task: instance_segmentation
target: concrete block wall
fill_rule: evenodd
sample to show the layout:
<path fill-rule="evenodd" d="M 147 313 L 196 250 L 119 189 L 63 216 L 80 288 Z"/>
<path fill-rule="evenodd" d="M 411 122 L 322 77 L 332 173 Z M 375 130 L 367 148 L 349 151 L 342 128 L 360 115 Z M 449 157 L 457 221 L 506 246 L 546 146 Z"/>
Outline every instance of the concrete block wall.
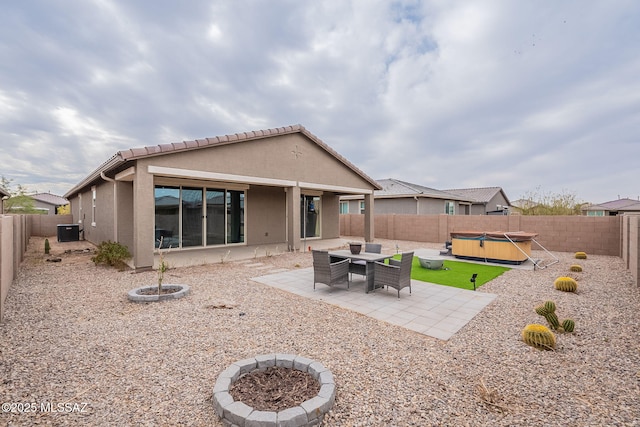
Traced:
<path fill-rule="evenodd" d="M 46 237 L 57 236 L 57 224 L 69 224 L 72 220 L 72 215 L 0 215 L 0 322 L 3 318 L 5 310 L 5 301 L 12 283 L 16 276 L 21 263 L 24 259 L 28 244 L 31 236 L 39 236 Z"/>
<path fill-rule="evenodd" d="M 12 248 L 13 244 L 13 223 L 12 218 L 8 216 L 0 215 L 0 321 L 2 320 L 4 313 L 4 303 L 9 291 L 10 286 L 13 280 L 13 252 Z"/>
<path fill-rule="evenodd" d="M 622 234 L 622 257 L 628 270 L 630 271 L 634 278 L 637 286 L 640 286 L 640 216 L 639 214 L 623 215 Z"/>
<path fill-rule="evenodd" d="M 636 284 L 640 286 L 640 214 L 629 214 L 620 216 L 600 217 L 574 216 L 525 216 L 519 215 L 497 216 L 475 215 L 414 215 L 380 214 L 374 217 L 374 236 L 382 239 L 442 243 L 450 239 L 450 233 L 456 231 L 520 231 L 537 233 L 536 241 L 549 251 L 568 252 L 584 251 L 588 254 L 616 256 L 623 258 L 627 267 L 634 276 Z M 353 236 L 361 240 L 364 229 L 364 215 L 354 214 L 344 214 L 339 216 L 341 236 Z M 534 244 L 533 250 L 541 249 Z"/>
<path fill-rule="evenodd" d="M 620 216 L 599 217 L 575 216 L 521 216 L 521 230 L 538 233 L 537 241 L 549 250 L 564 252 L 584 251 L 591 254 L 621 256 L 621 227 L 622 221 Z"/>
<path fill-rule="evenodd" d="M 507 231 L 511 232 L 520 231 L 538 233 L 536 240 L 548 250 L 564 252 L 584 251 L 591 254 L 621 256 L 621 217 L 551 216 L 524 216 L 518 215 L 500 216 L 478 215 L 415 215 L 382 214 L 374 216 L 374 235 L 381 239 L 420 241 L 435 243 L 443 243 L 450 239 L 450 233 L 456 231 Z M 364 224 L 364 216 L 357 214 L 342 214 L 340 218 L 341 236 L 363 236 Z"/>
<path fill-rule="evenodd" d="M 0 215 L 0 321 L 2 321 L 5 311 L 5 301 L 13 281 L 17 274 L 19 265 L 23 258 L 25 245 L 24 245 L 22 236 L 25 229 L 25 215 Z"/>
<path fill-rule="evenodd" d="M 30 235 L 35 236 L 44 237 L 57 236 L 57 224 L 73 224 L 73 217 L 70 213 L 69 215 L 29 215 L 27 216 L 31 226 L 31 230 Z"/>

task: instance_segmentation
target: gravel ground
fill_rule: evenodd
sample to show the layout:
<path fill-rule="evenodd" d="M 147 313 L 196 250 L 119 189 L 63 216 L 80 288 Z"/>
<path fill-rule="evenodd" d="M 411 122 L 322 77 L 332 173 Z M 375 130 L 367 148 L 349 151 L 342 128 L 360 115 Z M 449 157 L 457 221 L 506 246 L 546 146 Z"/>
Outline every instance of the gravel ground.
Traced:
<path fill-rule="evenodd" d="M 42 239 L 32 238 L 27 257 L 6 301 L 7 312 L 0 330 L 0 394 L 3 402 L 21 403 L 13 407 L 31 412 L 0 413 L 0 422 L 7 425 L 84 425 L 99 426 L 160 425 L 222 425 L 213 412 L 211 392 L 218 374 L 232 362 L 257 355 L 277 352 L 303 355 L 320 362 L 333 371 L 337 386 L 336 404 L 323 423 L 327 426 L 535 426 L 640 426 L 640 292 L 618 257 L 594 256 L 578 261 L 569 253 L 557 253 L 560 263 L 540 271 L 511 270 L 478 290 L 498 294 L 498 298 L 448 341 L 441 341 L 352 312 L 252 282 L 250 278 L 270 272 L 238 262 L 169 270 L 164 283 L 183 283 L 192 286 L 192 294 L 180 300 L 148 304 L 129 303 L 125 294 L 131 289 L 156 282 L 155 272 L 135 273 L 94 266 L 88 254 L 62 254 L 60 263 L 45 262 Z M 559 318 L 575 318 L 575 334 L 558 334 L 556 351 L 539 351 L 522 343 L 520 333 L 527 323 L 546 323 L 532 308 L 548 299 L 555 300 Z M 253 260 L 278 268 L 292 269 L 312 266 L 310 253 L 281 255 Z M 562 274 L 578 278 L 578 293 L 556 292 L 552 281 Z M 438 248 L 442 245 L 399 241 L 400 249 Z M 53 243 L 54 255 L 73 245 L 88 247 L 87 242 Z M 569 273 L 570 264 L 582 264 L 583 273 Z M 393 248 L 396 242 L 382 241 L 385 248 Z M 42 411 L 49 403 L 58 412 Z"/>

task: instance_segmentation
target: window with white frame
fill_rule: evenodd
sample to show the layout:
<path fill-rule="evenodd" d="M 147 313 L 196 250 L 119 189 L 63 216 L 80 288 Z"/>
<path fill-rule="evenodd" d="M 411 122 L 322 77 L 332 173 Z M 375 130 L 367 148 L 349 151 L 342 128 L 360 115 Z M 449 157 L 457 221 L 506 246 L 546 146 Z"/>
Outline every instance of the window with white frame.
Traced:
<path fill-rule="evenodd" d="M 340 209 L 339 213 L 342 214 L 348 214 L 349 212 L 349 202 L 347 201 L 341 201 L 340 204 Z"/>
<path fill-rule="evenodd" d="M 360 214 L 364 214 L 365 210 L 365 203 L 364 201 L 360 201 Z"/>
<path fill-rule="evenodd" d="M 91 190 L 92 194 L 92 213 L 91 224 L 92 226 L 96 226 L 96 203 L 97 193 L 96 186 L 92 186 Z"/>
<path fill-rule="evenodd" d="M 78 196 L 78 206 L 79 218 L 78 223 L 81 224 L 84 222 L 83 219 L 83 214 L 82 197 L 82 193 L 79 193 Z"/>
<path fill-rule="evenodd" d="M 455 203 L 452 201 L 446 201 L 445 204 L 445 214 L 450 215 L 454 215 L 455 213 Z"/>

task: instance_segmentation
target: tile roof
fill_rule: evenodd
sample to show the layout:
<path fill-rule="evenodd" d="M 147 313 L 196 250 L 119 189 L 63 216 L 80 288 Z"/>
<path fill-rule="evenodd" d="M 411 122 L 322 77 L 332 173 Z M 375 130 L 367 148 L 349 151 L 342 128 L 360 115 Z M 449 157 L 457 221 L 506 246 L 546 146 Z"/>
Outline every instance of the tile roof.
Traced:
<path fill-rule="evenodd" d="M 33 199 L 36 200 L 53 205 L 65 205 L 69 203 L 68 200 L 63 197 L 59 196 L 49 193 L 37 193 L 29 196 Z"/>
<path fill-rule="evenodd" d="M 486 203 L 490 201 L 494 196 L 500 192 L 502 192 L 505 199 L 508 203 L 510 203 L 508 199 L 504 193 L 501 187 L 484 187 L 480 188 L 452 189 L 443 190 L 445 191 L 460 195 L 468 198 L 478 203 Z"/>
<path fill-rule="evenodd" d="M 201 139 L 127 149 L 118 152 L 82 181 L 65 194 L 65 197 L 69 197 L 99 178 L 101 174 L 112 170 L 129 161 L 172 153 L 223 145 L 296 133 L 301 133 L 329 153 L 372 185 L 376 189 L 380 188 L 378 183 L 325 143 L 301 125 L 297 124 L 278 128 L 252 131 Z"/>
<path fill-rule="evenodd" d="M 624 198 L 589 206 L 586 210 L 595 210 L 618 211 L 640 211 L 640 200 L 636 200 Z"/>
<path fill-rule="evenodd" d="M 471 201 L 467 197 L 458 195 L 447 191 L 443 191 L 395 179 L 382 179 L 376 181 L 384 188 L 381 190 L 376 190 L 374 193 L 375 197 L 387 197 L 416 196 L 443 199 L 454 200 Z"/>

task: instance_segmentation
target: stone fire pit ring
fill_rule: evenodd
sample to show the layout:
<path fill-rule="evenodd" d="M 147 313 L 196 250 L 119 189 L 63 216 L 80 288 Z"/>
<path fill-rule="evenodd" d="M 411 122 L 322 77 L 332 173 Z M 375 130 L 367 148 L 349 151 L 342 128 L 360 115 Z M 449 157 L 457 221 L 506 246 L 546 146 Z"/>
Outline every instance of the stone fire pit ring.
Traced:
<path fill-rule="evenodd" d="M 175 292 L 158 295 L 157 293 L 149 295 L 142 294 L 143 292 L 150 291 L 157 291 L 157 285 L 145 286 L 133 289 L 128 292 L 128 299 L 133 302 L 141 303 L 162 301 L 182 298 L 189 294 L 191 286 L 179 284 L 162 284 L 162 290 L 172 290 Z"/>
<path fill-rule="evenodd" d="M 319 362 L 300 356 L 288 354 L 269 354 L 241 360 L 233 363 L 220 374 L 213 389 L 213 399 L 214 409 L 225 425 L 247 427 L 269 427 L 279 425 L 294 427 L 318 425 L 323 419 L 325 414 L 334 406 L 336 389 L 333 374 Z M 294 407 L 277 412 L 256 410 L 240 401 L 235 401 L 229 392 L 235 381 L 243 375 L 256 370 L 265 370 L 270 367 L 279 367 L 293 369 L 308 373 L 321 385 L 318 395 Z"/>

